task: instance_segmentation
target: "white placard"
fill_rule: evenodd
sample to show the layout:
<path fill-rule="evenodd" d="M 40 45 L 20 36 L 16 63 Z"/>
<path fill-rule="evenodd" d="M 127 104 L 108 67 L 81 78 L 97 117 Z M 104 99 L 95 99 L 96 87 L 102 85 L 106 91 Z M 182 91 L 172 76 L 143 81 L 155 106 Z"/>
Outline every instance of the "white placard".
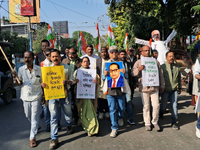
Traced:
<path fill-rule="evenodd" d="M 159 86 L 159 75 L 156 59 L 151 57 L 141 57 L 141 65 L 144 65 L 145 67 L 142 71 L 142 78 L 143 86 Z"/>
<path fill-rule="evenodd" d="M 96 80 L 96 70 L 94 69 L 78 69 L 77 72 L 77 79 L 79 79 L 79 82 L 77 84 L 77 91 L 76 98 L 83 99 L 95 99 L 95 90 L 96 84 L 92 81 L 94 81 L 95 78 Z"/>

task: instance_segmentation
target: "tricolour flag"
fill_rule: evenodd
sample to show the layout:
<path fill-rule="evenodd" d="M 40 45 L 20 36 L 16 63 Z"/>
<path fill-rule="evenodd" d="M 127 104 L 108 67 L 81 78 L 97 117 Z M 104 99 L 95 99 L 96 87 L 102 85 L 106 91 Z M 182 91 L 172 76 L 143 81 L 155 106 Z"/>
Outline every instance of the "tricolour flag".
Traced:
<path fill-rule="evenodd" d="M 116 45 L 114 34 L 111 28 L 111 45 Z"/>
<path fill-rule="evenodd" d="M 83 37 L 82 30 L 80 36 L 78 43 L 79 55 L 79 57 L 85 55 L 86 53 L 86 48 L 87 44 L 85 38 Z"/>
<path fill-rule="evenodd" d="M 128 33 L 126 33 L 124 44 L 124 48 L 127 52 L 128 50 Z"/>
<path fill-rule="evenodd" d="M 95 43 L 95 47 L 98 51 L 100 54 L 101 50 L 101 43 L 99 31 L 98 24 L 98 22 L 96 28 L 97 35 Z"/>
<path fill-rule="evenodd" d="M 48 23 L 48 27 L 47 38 L 48 42 L 49 41 L 51 49 L 52 48 L 54 48 L 54 39 L 50 25 Z"/>
<path fill-rule="evenodd" d="M 108 26 L 108 47 L 110 47 L 111 43 L 111 29 L 109 24 Z"/>

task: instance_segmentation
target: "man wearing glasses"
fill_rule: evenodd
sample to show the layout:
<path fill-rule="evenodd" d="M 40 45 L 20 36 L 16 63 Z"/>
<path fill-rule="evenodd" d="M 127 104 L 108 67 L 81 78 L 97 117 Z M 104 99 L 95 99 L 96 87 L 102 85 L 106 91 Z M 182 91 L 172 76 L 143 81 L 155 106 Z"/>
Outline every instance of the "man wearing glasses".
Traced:
<path fill-rule="evenodd" d="M 118 126 L 122 126 L 124 125 L 123 116 L 124 118 L 125 106 L 125 92 L 124 87 L 113 87 L 113 83 L 112 86 L 112 87 L 107 86 L 107 91 L 104 93 L 107 95 L 107 99 L 110 112 L 110 118 L 112 126 L 111 127 L 112 131 L 111 132 L 110 137 L 115 138 L 117 135 Z M 119 67 L 116 66 L 118 65 L 111 65 L 111 67 L 109 67 L 109 71 L 107 71 L 105 65 L 104 66 L 104 74 L 102 74 L 102 79 L 107 82 L 106 77 L 110 72 L 111 78 L 112 76 L 115 78 L 119 76 L 115 75 L 118 73 L 119 75 L 120 71 L 125 74 L 125 70 L 124 69 L 120 69 L 119 71 Z M 118 58 L 118 50 L 117 46 L 110 46 L 109 51 L 108 50 L 110 58 L 109 62 L 116 62 L 120 61 Z"/>
<path fill-rule="evenodd" d="M 81 67 L 81 60 L 78 56 L 77 53 L 77 49 L 73 47 L 72 47 L 69 49 L 68 58 L 63 59 L 62 63 L 66 64 L 70 66 L 72 72 L 73 72 L 77 69 Z M 75 101 L 76 99 L 74 89 L 75 85 L 71 85 L 71 87 L 69 91 L 70 91 L 72 104 L 72 111 L 75 125 L 76 123 L 77 125 L 78 119 L 78 112 Z"/>

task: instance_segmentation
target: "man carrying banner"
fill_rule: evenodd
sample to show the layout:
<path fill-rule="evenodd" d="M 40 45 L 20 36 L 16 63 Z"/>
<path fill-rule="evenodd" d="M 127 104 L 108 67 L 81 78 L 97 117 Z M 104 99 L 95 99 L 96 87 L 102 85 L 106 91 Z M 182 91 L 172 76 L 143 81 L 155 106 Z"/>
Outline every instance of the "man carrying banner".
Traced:
<path fill-rule="evenodd" d="M 127 85 L 124 79 L 123 82 L 124 87 L 116 87 L 117 85 L 118 84 L 114 82 L 110 88 L 107 86 L 109 86 L 107 82 L 107 76 L 112 73 L 106 69 L 106 65 L 104 65 L 104 74 L 102 74 L 102 78 L 105 82 L 103 89 L 104 94 L 107 95 L 107 99 L 109 108 L 111 124 L 112 124 L 111 128 L 112 130 L 110 136 L 110 137 L 115 138 L 117 135 L 118 125 L 121 126 L 125 125 L 124 124 L 123 117 L 124 119 L 125 103 L 125 94 L 129 92 L 130 94 L 130 88 L 127 82 Z M 108 50 L 110 58 L 109 62 L 118 62 L 120 61 L 118 58 L 118 50 L 117 46 L 110 46 L 109 51 Z M 111 66 L 116 67 L 115 69 L 111 70 L 113 75 L 113 72 L 115 72 L 119 73 L 119 66 L 117 65 L 113 65 Z M 121 68 L 120 72 L 125 73 L 125 70 Z M 117 63 L 113 63 L 115 64 Z M 121 75 L 120 76 L 121 78 Z M 117 113 L 118 112 L 120 113 Z"/>
<path fill-rule="evenodd" d="M 35 64 L 39 66 L 40 66 L 41 62 L 45 60 L 46 59 L 45 52 L 50 45 L 49 41 L 45 39 L 41 41 L 42 51 L 38 53 L 35 60 Z"/>
<path fill-rule="evenodd" d="M 72 72 L 73 72 L 79 68 L 81 67 L 81 60 L 78 56 L 77 53 L 77 49 L 73 47 L 72 47 L 69 49 L 68 58 L 63 59 L 62 63 L 66 64 L 70 66 Z M 74 119 L 74 123 L 77 124 L 78 120 L 78 114 L 77 107 L 75 103 L 76 101 L 74 89 L 75 86 L 73 85 L 72 84 L 70 90 L 72 105 L 72 110 Z"/>
<path fill-rule="evenodd" d="M 26 51 L 24 54 L 24 59 L 25 65 L 19 68 L 18 72 L 18 76 L 16 72 L 13 72 L 13 77 L 17 78 L 18 77 L 20 81 L 20 83 L 16 81 L 17 85 L 20 86 L 21 86 L 21 98 L 23 101 L 23 103 L 25 115 L 31 123 L 30 138 L 30 147 L 35 147 L 37 146 L 36 141 L 36 135 L 38 130 L 38 126 L 41 112 L 42 112 L 42 108 L 41 104 L 42 94 L 41 81 L 42 83 L 41 74 L 41 68 L 33 63 L 34 59 L 34 53 L 30 51 Z"/>
<path fill-rule="evenodd" d="M 142 100 L 143 104 L 143 117 L 145 124 L 145 130 L 150 131 L 151 131 L 151 123 L 152 123 L 157 131 L 161 130 L 158 124 L 159 112 L 159 87 L 160 87 L 160 91 L 161 93 L 164 92 L 164 86 L 165 84 L 163 75 L 162 70 L 160 66 L 158 61 L 153 58 L 152 62 L 156 62 L 155 66 L 149 68 L 156 68 L 156 64 L 157 65 L 157 69 L 155 69 L 155 73 L 151 74 L 149 72 L 149 76 L 158 76 L 158 78 L 160 86 L 158 85 L 154 86 L 144 86 L 143 84 L 144 80 L 148 80 L 148 78 L 146 79 L 142 77 L 142 76 L 144 72 L 142 71 L 148 69 L 145 65 L 147 64 L 142 64 L 142 59 L 149 58 L 150 56 L 150 48 L 147 46 L 143 46 L 142 49 L 141 53 L 142 55 L 141 59 L 139 60 L 134 64 L 133 73 L 134 76 L 138 76 L 139 86 L 139 90 L 141 93 Z M 152 122 L 150 119 L 150 99 L 152 104 L 153 109 L 152 116 Z"/>
<path fill-rule="evenodd" d="M 49 108 L 51 116 L 51 139 L 52 139 L 50 144 L 49 149 L 53 149 L 57 148 L 59 143 L 58 140 L 58 105 L 60 104 L 63 111 L 65 115 L 65 118 L 67 126 L 67 133 L 72 133 L 72 125 L 71 127 L 72 119 L 71 102 L 71 98 L 70 100 L 68 95 L 66 98 L 58 99 L 53 99 L 49 100 Z M 72 73 L 69 65 L 68 65 L 61 63 L 61 60 L 60 51 L 56 49 L 53 49 L 50 54 L 51 55 L 51 59 L 53 63 L 52 67 L 53 66 L 59 66 L 63 65 L 64 66 L 65 78 L 66 78 L 63 82 L 64 86 L 68 89 L 66 89 L 67 91 L 70 87 L 71 86 L 68 84 L 72 84 L 72 81 L 69 80 L 72 79 Z M 45 85 L 47 84 L 43 83 L 40 85 L 44 88 L 47 86 Z"/>
<path fill-rule="evenodd" d="M 100 81 L 98 96 L 98 108 L 99 114 L 98 118 L 100 119 L 104 119 L 103 118 L 104 113 L 102 112 L 105 112 L 105 117 L 108 118 L 110 117 L 109 114 L 108 102 L 107 101 L 106 95 L 103 94 L 103 90 L 104 82 L 102 79 L 103 69 L 103 67 L 105 64 L 109 59 L 108 51 L 106 47 L 102 47 L 101 50 L 101 57 L 97 59 L 96 64 L 96 68 L 98 76 L 99 74 L 100 79 L 101 83 Z"/>
<path fill-rule="evenodd" d="M 93 53 L 94 50 L 92 45 L 87 45 L 86 49 L 86 53 L 88 53 L 80 58 L 82 58 L 86 56 L 87 57 L 90 59 L 90 68 L 93 69 L 97 69 L 95 68 L 94 67 L 96 63 L 96 59 L 97 59 L 100 57 L 94 54 Z"/>

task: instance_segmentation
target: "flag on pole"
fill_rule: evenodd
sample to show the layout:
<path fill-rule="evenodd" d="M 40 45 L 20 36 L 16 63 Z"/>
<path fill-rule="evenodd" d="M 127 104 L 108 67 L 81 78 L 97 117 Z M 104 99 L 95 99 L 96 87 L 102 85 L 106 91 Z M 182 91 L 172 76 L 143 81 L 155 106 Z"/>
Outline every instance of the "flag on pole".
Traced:
<path fill-rule="evenodd" d="M 128 33 L 126 33 L 124 44 L 124 48 L 127 52 L 128 50 Z"/>
<path fill-rule="evenodd" d="M 96 50 L 97 49 L 100 54 L 101 50 L 101 41 L 99 31 L 98 24 L 97 22 L 96 29 L 97 35 L 95 45 Z"/>
<path fill-rule="evenodd" d="M 111 28 L 111 45 L 116 45 L 114 34 Z"/>
<path fill-rule="evenodd" d="M 47 38 L 48 42 L 49 41 L 51 49 L 52 48 L 54 48 L 54 39 L 50 25 L 48 23 L 48 27 Z"/>
<path fill-rule="evenodd" d="M 111 29 L 109 24 L 108 26 L 108 47 L 110 47 L 111 43 Z"/>
<path fill-rule="evenodd" d="M 54 48 L 58 49 L 56 48 L 58 48 L 57 44 L 57 40 L 55 36 L 54 41 Z"/>
<path fill-rule="evenodd" d="M 86 48 L 87 44 L 85 39 L 82 33 L 82 30 L 80 36 L 78 43 L 79 54 L 79 58 L 80 57 L 86 54 Z"/>

